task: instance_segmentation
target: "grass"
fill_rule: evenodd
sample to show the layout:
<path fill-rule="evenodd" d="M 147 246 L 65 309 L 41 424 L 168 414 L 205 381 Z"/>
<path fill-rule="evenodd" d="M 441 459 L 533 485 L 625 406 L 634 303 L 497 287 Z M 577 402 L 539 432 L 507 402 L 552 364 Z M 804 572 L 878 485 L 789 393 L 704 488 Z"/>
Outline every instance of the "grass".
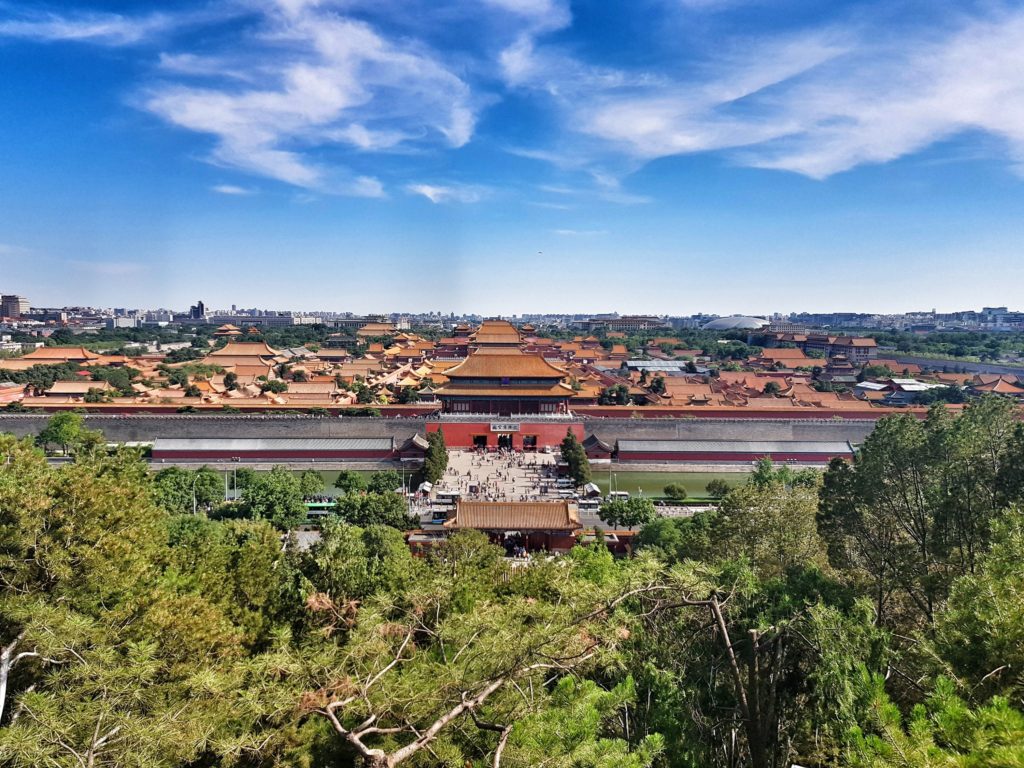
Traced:
<path fill-rule="evenodd" d="M 647 497 L 662 497 L 664 487 L 672 483 L 682 484 L 686 489 L 688 496 L 699 499 L 708 497 L 704 488 L 711 479 L 722 479 L 732 487 L 746 484 L 749 474 L 740 472 L 717 473 L 707 472 L 654 472 L 613 470 L 610 478 L 608 471 L 598 468 L 592 468 L 593 481 L 598 485 L 604 495 L 610 490 L 627 491 L 634 496 L 640 491 Z"/>
<path fill-rule="evenodd" d="M 332 496 L 338 495 L 339 491 L 333 486 L 340 471 L 335 470 L 333 471 L 321 471 L 317 472 L 324 478 L 324 486 L 323 495 Z M 371 470 L 353 470 L 368 479 L 375 472 Z M 227 475 L 230 483 L 231 471 L 224 470 L 219 467 L 212 467 L 223 475 Z M 406 483 L 411 482 L 412 473 L 406 470 Z M 301 474 L 302 470 L 295 470 L 295 474 Z"/>
<path fill-rule="evenodd" d="M 641 490 L 644 496 L 659 498 L 664 496 L 663 488 L 671 483 L 681 484 L 687 489 L 688 499 L 699 500 L 707 498 L 705 487 L 711 479 L 722 479 L 732 487 L 745 484 L 750 474 L 742 472 L 673 472 L 613 471 L 610 478 L 608 470 L 593 468 L 593 480 L 599 487 L 604 496 L 611 490 L 627 491 L 634 496 Z M 324 494 L 333 496 L 338 491 L 333 487 L 339 471 L 318 471 L 325 481 Z M 374 472 L 370 470 L 355 470 L 368 479 Z M 214 467 L 230 478 L 231 472 Z M 406 472 L 406 481 L 410 481 L 411 473 Z"/>

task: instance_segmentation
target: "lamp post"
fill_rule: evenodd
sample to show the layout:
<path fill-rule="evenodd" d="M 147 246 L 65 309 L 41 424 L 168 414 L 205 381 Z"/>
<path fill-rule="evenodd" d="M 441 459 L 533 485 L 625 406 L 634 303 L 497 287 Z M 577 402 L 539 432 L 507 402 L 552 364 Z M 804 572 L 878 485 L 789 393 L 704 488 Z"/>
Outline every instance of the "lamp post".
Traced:
<path fill-rule="evenodd" d="M 196 470 L 192 485 L 193 516 L 197 515 L 197 507 L 196 486 L 199 476 L 198 470 Z"/>

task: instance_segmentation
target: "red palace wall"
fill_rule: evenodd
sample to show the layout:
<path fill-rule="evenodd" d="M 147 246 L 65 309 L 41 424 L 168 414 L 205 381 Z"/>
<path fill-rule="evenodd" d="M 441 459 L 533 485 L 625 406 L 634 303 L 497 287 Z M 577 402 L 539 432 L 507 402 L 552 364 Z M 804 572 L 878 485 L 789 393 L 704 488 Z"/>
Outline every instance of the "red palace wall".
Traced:
<path fill-rule="evenodd" d="M 273 460 L 297 460 L 320 459 L 347 460 L 389 460 L 394 458 L 394 452 L 389 450 L 340 451 L 336 450 L 289 450 L 279 451 L 257 450 L 244 451 L 192 450 L 173 450 L 153 448 L 152 459 L 211 460 L 229 460 L 236 457 L 246 460 L 262 459 Z"/>
<path fill-rule="evenodd" d="M 766 456 L 774 461 L 788 461 L 826 464 L 834 457 L 850 458 L 852 454 L 790 453 L 774 453 L 768 454 L 748 452 L 682 452 L 678 453 L 658 452 L 619 452 L 618 462 L 673 463 L 754 462 Z"/>
<path fill-rule="evenodd" d="M 685 418 L 799 420 L 817 420 L 837 418 L 874 421 L 895 413 L 908 413 L 922 419 L 927 416 L 927 409 L 919 407 L 897 408 L 838 409 L 801 407 L 770 409 L 759 409 L 755 407 L 743 407 L 721 408 L 700 406 L 694 407 L 650 406 L 641 407 L 619 406 L 573 406 L 574 414 L 595 418 L 639 418 L 644 419 Z"/>
<path fill-rule="evenodd" d="M 427 433 L 442 431 L 447 448 L 473 448 L 475 436 L 483 435 L 487 436 L 487 446 L 489 450 L 497 450 L 499 433 L 491 431 L 491 421 L 478 422 L 427 422 L 426 427 Z M 536 435 L 538 449 L 558 446 L 570 429 L 581 442 L 584 438 L 584 430 L 582 424 L 574 423 L 533 423 L 525 422 L 518 422 L 520 431 L 508 433 L 512 435 L 512 447 L 516 450 L 523 450 L 523 436 Z M 493 422 L 500 422 L 502 418 L 496 417 Z"/>

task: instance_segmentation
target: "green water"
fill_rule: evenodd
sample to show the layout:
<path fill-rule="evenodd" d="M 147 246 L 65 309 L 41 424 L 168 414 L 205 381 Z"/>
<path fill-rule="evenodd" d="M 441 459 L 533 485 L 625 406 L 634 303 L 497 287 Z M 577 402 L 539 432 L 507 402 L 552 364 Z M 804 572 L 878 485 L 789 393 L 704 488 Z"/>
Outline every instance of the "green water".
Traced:
<path fill-rule="evenodd" d="M 607 494 L 609 490 L 626 491 L 635 496 L 640 492 L 647 496 L 663 496 L 663 488 L 670 483 L 682 483 L 690 497 L 703 497 L 707 495 L 705 489 L 708 482 L 713 479 L 722 479 L 732 487 L 745 484 L 750 473 L 742 472 L 725 472 L 721 473 L 701 472 L 665 472 L 619 471 L 613 469 L 610 474 L 606 469 L 592 466 L 592 478 L 601 490 L 602 494 Z"/>
<path fill-rule="evenodd" d="M 324 478 L 324 489 L 323 494 L 329 496 L 335 496 L 338 492 L 334 484 L 340 472 L 336 470 L 330 470 L 326 471 L 318 471 L 319 475 Z M 213 468 L 218 470 L 222 476 L 227 476 L 229 487 L 232 483 L 231 476 L 233 472 L 220 469 L 221 468 L 215 466 Z M 368 479 L 375 472 L 371 470 L 353 470 Z M 413 472 L 405 471 L 405 480 L 407 484 L 412 482 L 412 478 Z M 301 470 L 296 470 L 294 474 L 301 474 Z M 401 470 L 399 474 L 401 477 Z"/>
<path fill-rule="evenodd" d="M 592 467 L 593 480 L 601 490 L 602 494 L 607 494 L 609 490 L 628 491 L 632 496 L 642 492 L 645 496 L 661 497 L 665 486 L 671 483 L 680 483 L 686 488 L 688 496 L 698 498 L 706 497 L 705 487 L 711 479 L 722 479 L 733 487 L 745 484 L 750 473 L 742 472 L 672 472 L 624 471 L 614 470 L 610 473 L 604 468 Z M 334 483 L 339 473 L 337 470 L 318 471 L 325 481 L 324 494 L 331 496 L 336 494 Z M 374 473 L 369 470 L 356 470 L 367 478 Z M 214 467 L 230 479 L 231 472 Z M 412 473 L 406 471 L 406 483 L 411 482 Z"/>

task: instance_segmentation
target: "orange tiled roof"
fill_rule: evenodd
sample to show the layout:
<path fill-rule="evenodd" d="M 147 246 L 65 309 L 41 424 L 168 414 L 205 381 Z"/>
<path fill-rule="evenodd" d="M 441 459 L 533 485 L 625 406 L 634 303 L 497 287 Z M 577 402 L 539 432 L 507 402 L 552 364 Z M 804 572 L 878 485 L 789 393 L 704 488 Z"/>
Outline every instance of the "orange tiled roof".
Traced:
<path fill-rule="evenodd" d="M 361 327 L 356 332 L 356 336 L 371 337 L 393 335 L 396 331 L 395 325 L 388 323 L 381 323 L 375 322 L 373 323 L 368 323 Z"/>
<path fill-rule="evenodd" d="M 83 347 L 40 347 L 24 355 L 19 359 L 43 362 L 66 361 L 79 361 L 98 360 L 101 356 Z"/>
<path fill-rule="evenodd" d="M 514 348 L 485 348 L 477 351 L 460 364 L 447 370 L 445 374 L 451 378 L 562 378 L 565 374 L 565 370 L 553 365 L 540 356 L 528 354 Z"/>
<path fill-rule="evenodd" d="M 581 528 L 577 506 L 569 501 L 543 502 L 499 502 L 461 501 L 457 504 L 455 517 L 446 523 L 446 527 L 488 530 L 553 530 L 574 531 Z"/>
<path fill-rule="evenodd" d="M 570 397 L 576 394 L 569 385 L 558 383 L 551 385 L 539 385 L 535 387 L 523 386 L 498 387 L 494 386 L 487 387 L 461 386 L 456 383 L 450 383 L 437 390 L 438 395 L 453 396 L 479 396 L 502 397 Z"/>
<path fill-rule="evenodd" d="M 978 391 L 988 392 L 1002 394 L 1010 394 L 1017 395 L 1024 394 L 1024 388 L 1001 377 L 997 380 L 992 382 L 981 384 L 975 384 L 972 388 Z"/>
<path fill-rule="evenodd" d="M 474 343 L 484 345 L 492 344 L 497 345 L 516 345 L 522 342 L 522 334 L 510 322 L 502 320 L 485 320 L 471 337 Z"/>
<path fill-rule="evenodd" d="M 757 357 L 761 357 L 776 360 L 803 359 L 805 355 L 802 349 L 796 348 L 765 348 Z"/>
<path fill-rule="evenodd" d="M 859 337 L 849 337 L 841 336 L 834 340 L 833 345 L 843 346 L 862 347 L 868 348 L 877 346 L 877 342 L 873 338 Z"/>
<path fill-rule="evenodd" d="M 107 381 L 57 381 L 53 385 L 47 392 L 52 394 L 81 395 L 87 394 L 90 389 L 96 389 L 105 392 L 114 389 Z"/>
<path fill-rule="evenodd" d="M 15 371 L 23 371 L 28 370 L 35 366 L 49 363 L 53 361 L 41 360 L 33 360 L 21 358 L 12 358 L 8 359 L 0 359 L 0 370 Z"/>
<path fill-rule="evenodd" d="M 218 358 L 225 357 L 260 357 L 264 356 L 273 357 L 279 355 L 279 351 L 273 349 L 264 342 L 232 342 L 227 343 L 223 348 L 211 352 L 207 357 L 214 357 Z"/>

